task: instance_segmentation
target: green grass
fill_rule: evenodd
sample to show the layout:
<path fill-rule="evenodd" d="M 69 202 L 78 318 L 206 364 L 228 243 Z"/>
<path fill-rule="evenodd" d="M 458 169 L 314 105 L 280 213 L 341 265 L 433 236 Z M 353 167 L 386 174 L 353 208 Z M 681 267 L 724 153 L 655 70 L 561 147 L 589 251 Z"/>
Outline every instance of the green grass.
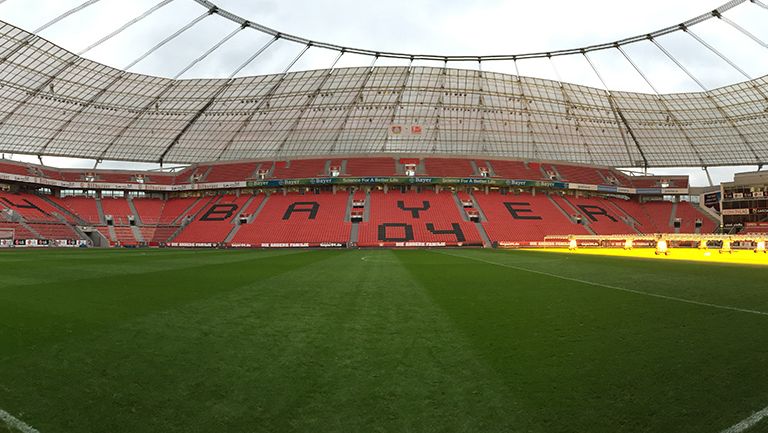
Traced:
<path fill-rule="evenodd" d="M 520 267 L 598 283 L 706 303 L 768 312 L 768 268 L 489 250 L 323 251 L 45 250 L 0 252 L 0 407 L 43 433 L 132 432 L 604 432 L 717 433 L 768 406 L 768 317 L 625 292 L 502 266 Z M 765 419 L 749 433 L 768 431 Z M 0 423 L 0 432 L 18 433 Z"/>

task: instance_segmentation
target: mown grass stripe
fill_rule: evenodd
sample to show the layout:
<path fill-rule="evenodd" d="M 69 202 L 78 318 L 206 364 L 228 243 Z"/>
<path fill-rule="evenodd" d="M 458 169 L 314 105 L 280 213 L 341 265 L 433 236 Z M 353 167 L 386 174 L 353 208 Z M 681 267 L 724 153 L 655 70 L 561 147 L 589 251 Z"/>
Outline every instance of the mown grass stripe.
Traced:
<path fill-rule="evenodd" d="M 430 250 L 430 251 L 444 255 L 476 261 L 517 270 L 551 277 L 573 282 L 625 292 L 672 301 L 736 312 L 745 313 L 763 316 L 768 316 L 768 312 L 710 303 L 641 291 L 607 284 L 570 277 L 543 271 L 502 263 L 492 261 L 480 258 L 463 255 L 450 254 L 443 251 Z"/>

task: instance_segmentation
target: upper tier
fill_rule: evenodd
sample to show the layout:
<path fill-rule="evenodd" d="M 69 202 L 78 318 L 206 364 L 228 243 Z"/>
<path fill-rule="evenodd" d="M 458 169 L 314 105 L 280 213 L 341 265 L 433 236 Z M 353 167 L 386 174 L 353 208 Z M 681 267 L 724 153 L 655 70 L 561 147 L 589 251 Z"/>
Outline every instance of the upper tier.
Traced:
<path fill-rule="evenodd" d="M 630 176 L 618 170 L 606 167 L 547 162 L 474 158 L 425 157 L 401 158 L 392 155 L 377 157 L 347 157 L 300 159 L 276 161 L 266 160 L 197 164 L 175 172 L 107 170 L 61 169 L 0 159 L 0 179 L 73 189 L 127 189 L 165 191 L 199 189 L 221 189 L 251 186 L 280 186 L 304 184 L 354 183 L 361 178 L 373 177 L 398 179 L 412 177 L 427 183 L 477 183 L 500 181 L 527 181 L 566 184 L 573 189 L 601 186 L 603 192 L 612 192 L 608 188 L 654 189 L 668 188 L 672 194 L 680 194 L 689 187 L 688 176 Z M 406 171 L 410 166 L 416 172 L 411 177 Z M 516 182 L 508 182 L 508 186 L 517 186 Z M 388 183 L 383 180 L 373 182 Z"/>

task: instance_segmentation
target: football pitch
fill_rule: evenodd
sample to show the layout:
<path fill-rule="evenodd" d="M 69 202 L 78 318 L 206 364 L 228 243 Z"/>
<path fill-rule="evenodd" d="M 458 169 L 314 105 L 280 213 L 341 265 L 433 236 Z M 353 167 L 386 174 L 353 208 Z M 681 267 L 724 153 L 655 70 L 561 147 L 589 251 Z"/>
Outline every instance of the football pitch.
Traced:
<path fill-rule="evenodd" d="M 768 266 L 611 257 L 582 254 L 487 250 L 254 250 L 232 251 L 208 250 L 0 251 L 0 433 L 288 432 L 460 432 L 593 433 L 640 432 L 673 433 L 768 432 Z"/>

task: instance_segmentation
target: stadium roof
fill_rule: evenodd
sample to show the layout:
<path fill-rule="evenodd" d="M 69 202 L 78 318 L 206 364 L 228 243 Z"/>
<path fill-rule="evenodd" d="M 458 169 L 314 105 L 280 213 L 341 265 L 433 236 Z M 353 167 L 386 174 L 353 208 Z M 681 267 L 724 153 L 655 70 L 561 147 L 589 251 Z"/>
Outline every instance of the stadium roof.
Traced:
<path fill-rule="evenodd" d="M 189 163 L 224 160 L 386 152 L 484 155 L 528 159 L 560 160 L 620 167 L 718 166 L 759 164 L 768 161 L 768 77 L 754 79 L 691 31 L 690 27 L 709 19 L 724 20 L 768 49 L 766 43 L 722 15 L 747 0 L 732 1 L 712 12 L 676 26 L 621 41 L 568 50 L 508 56 L 426 56 L 371 51 L 318 42 L 286 34 L 254 24 L 205 1 L 194 0 L 206 7 L 204 15 L 218 14 L 238 24 L 305 47 L 338 50 L 340 56 L 349 52 L 372 56 L 372 66 L 292 72 L 290 66 L 281 73 L 249 77 L 217 79 L 177 79 L 146 76 L 106 66 L 70 52 L 38 36 L 0 21 L 0 148 L 1 152 L 143 162 Z M 375 66 L 376 59 L 387 56 L 409 59 L 486 62 L 558 56 L 582 56 L 601 77 L 588 55 L 597 50 L 618 50 L 654 90 L 654 86 L 623 48 L 628 44 L 651 42 L 697 82 L 696 77 L 657 41 L 658 37 L 675 32 L 687 32 L 723 60 L 723 67 L 736 69 L 749 80 L 721 88 L 674 94 L 620 92 L 557 81 L 477 70 L 416 66 Z M 269 43 L 254 53 L 247 65 L 269 47 Z M 228 40 L 224 39 L 202 57 Z"/>

